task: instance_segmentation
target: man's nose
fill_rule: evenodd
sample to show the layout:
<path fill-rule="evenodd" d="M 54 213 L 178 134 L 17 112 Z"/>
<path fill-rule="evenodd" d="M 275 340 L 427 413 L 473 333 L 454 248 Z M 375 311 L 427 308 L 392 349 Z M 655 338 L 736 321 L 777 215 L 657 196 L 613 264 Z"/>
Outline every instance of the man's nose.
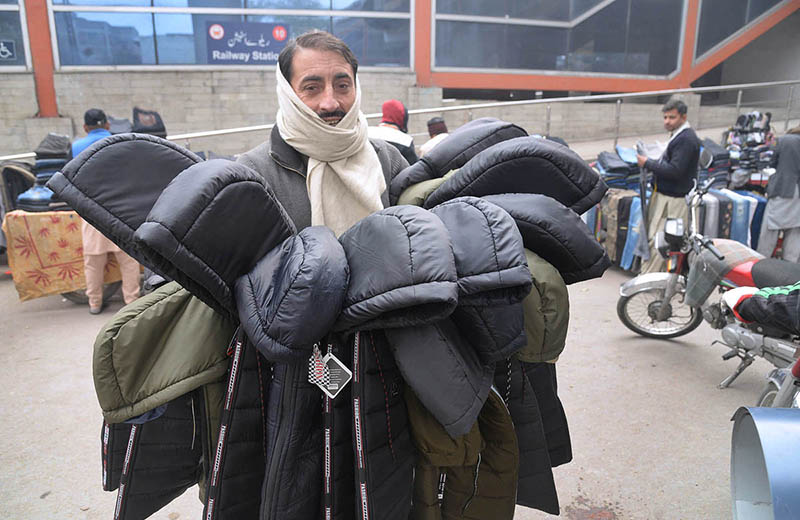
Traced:
<path fill-rule="evenodd" d="M 335 112 L 338 108 L 338 102 L 334 95 L 334 91 L 332 86 L 328 86 L 323 90 L 320 101 L 319 106 L 319 110 L 326 112 Z"/>

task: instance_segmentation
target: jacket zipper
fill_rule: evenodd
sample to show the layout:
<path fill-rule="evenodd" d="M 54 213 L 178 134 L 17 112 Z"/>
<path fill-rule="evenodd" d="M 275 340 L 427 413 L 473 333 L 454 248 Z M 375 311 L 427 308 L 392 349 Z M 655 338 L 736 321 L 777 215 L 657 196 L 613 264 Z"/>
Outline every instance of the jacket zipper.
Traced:
<path fill-rule="evenodd" d="M 295 401 L 296 389 L 296 375 L 299 367 L 304 365 L 295 363 L 286 365 L 284 387 L 279 405 L 280 409 L 278 415 L 278 432 L 275 444 L 272 451 L 273 455 L 265 476 L 263 498 L 260 517 L 261 520 L 270 520 L 276 517 L 277 495 L 280 486 L 279 472 L 282 467 L 286 453 L 288 433 L 290 429 L 291 419 L 294 410 L 292 405 Z"/>
<path fill-rule="evenodd" d="M 361 376 L 360 356 L 361 340 L 361 333 L 356 331 L 353 348 L 353 384 L 352 391 L 354 439 L 355 443 L 358 477 L 358 490 L 359 502 L 358 507 L 360 520 L 366 520 L 370 519 L 367 483 L 366 450 L 366 441 L 363 429 L 363 417 L 362 413 L 363 407 L 363 384 Z"/>
<path fill-rule="evenodd" d="M 134 424 L 131 428 L 125 455 L 117 498 L 114 516 L 114 520 L 117 520 L 124 517 L 124 507 L 126 503 L 126 490 L 128 487 L 131 476 L 131 466 L 137 445 L 139 428 L 139 425 Z"/>
<path fill-rule="evenodd" d="M 333 449 L 332 451 L 334 429 L 333 426 L 333 400 L 325 394 L 324 399 L 324 452 L 323 456 L 324 466 L 324 516 L 325 520 L 331 520 L 333 516 L 333 477 L 332 472 L 333 458 Z M 327 351 L 335 355 L 335 348 L 333 344 L 329 342 Z"/>
<path fill-rule="evenodd" d="M 231 410 L 235 392 L 238 386 L 239 372 L 242 359 L 244 343 L 242 329 L 237 329 L 227 351 L 232 353 L 231 367 L 226 392 L 217 443 L 214 455 L 210 481 L 208 486 L 209 492 L 207 497 L 204 520 L 212 520 L 217 518 L 218 512 L 215 508 L 216 501 L 219 497 L 222 463 L 227 446 L 227 436 Z"/>
<path fill-rule="evenodd" d="M 103 424 L 103 431 L 102 462 L 103 466 L 102 483 L 104 491 L 109 491 L 108 486 L 108 474 L 109 470 L 114 468 L 109 468 L 110 458 L 108 453 L 110 432 L 110 426 L 104 419 Z"/>

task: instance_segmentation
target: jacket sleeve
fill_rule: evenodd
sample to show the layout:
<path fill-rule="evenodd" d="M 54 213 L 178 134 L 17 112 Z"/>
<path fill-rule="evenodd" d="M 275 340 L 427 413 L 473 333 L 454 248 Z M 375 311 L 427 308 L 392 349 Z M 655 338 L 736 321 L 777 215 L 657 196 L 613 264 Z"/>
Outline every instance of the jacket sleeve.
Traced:
<path fill-rule="evenodd" d="M 739 304 L 736 310 L 744 320 L 774 327 L 791 334 L 800 335 L 800 282 L 790 286 L 766 288 L 762 289 Z"/>
<path fill-rule="evenodd" d="M 644 166 L 651 171 L 658 177 L 667 180 L 675 181 L 682 180 L 687 174 L 691 160 L 693 143 L 684 137 L 685 138 L 673 140 L 673 148 L 669 153 L 669 159 L 657 159 L 659 160 L 648 159 Z"/>

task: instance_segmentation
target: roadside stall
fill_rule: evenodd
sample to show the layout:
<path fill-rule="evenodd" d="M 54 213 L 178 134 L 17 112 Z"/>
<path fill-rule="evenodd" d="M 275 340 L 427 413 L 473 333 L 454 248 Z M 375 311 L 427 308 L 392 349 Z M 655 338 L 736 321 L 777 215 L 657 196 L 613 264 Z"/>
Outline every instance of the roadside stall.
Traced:
<path fill-rule="evenodd" d="M 73 293 L 85 290 L 81 232 L 82 219 L 73 211 L 28 212 L 20 210 L 15 210 L 6 214 L 2 226 L 8 242 L 8 262 L 20 301 L 24 301 L 60 293 L 72 301 L 79 302 L 80 296 Z M 106 284 L 119 281 L 121 276 L 113 253 L 108 259 L 105 277 Z"/>

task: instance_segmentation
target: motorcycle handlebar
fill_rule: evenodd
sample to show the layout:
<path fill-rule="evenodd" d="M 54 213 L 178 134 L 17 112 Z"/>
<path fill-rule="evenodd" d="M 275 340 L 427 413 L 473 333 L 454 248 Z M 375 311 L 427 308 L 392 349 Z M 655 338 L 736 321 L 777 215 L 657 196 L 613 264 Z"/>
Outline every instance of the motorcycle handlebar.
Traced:
<path fill-rule="evenodd" d="M 702 245 L 710 251 L 716 258 L 720 260 L 724 260 L 724 255 L 715 247 L 710 239 L 703 239 Z"/>

